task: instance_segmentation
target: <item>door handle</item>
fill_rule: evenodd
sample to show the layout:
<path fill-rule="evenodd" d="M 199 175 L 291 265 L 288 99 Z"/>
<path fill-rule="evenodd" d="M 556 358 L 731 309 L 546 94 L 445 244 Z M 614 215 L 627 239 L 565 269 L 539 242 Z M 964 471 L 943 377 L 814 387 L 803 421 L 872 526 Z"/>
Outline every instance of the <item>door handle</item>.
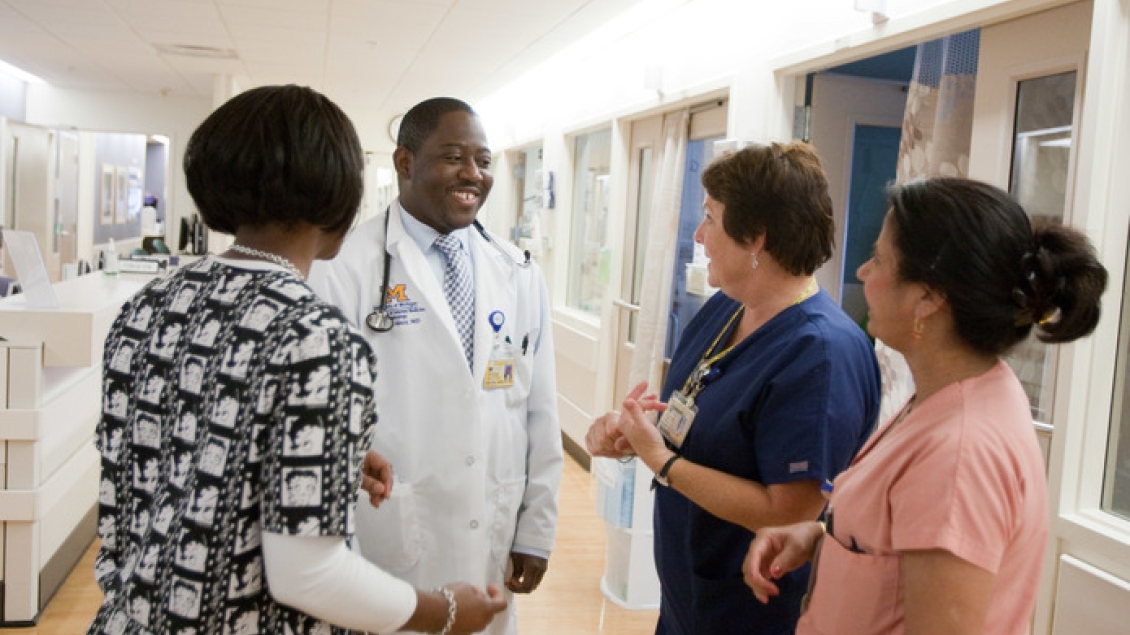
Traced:
<path fill-rule="evenodd" d="M 637 313 L 640 311 L 640 307 L 638 305 L 632 304 L 620 298 L 616 298 L 611 301 L 615 306 L 621 309 Z"/>

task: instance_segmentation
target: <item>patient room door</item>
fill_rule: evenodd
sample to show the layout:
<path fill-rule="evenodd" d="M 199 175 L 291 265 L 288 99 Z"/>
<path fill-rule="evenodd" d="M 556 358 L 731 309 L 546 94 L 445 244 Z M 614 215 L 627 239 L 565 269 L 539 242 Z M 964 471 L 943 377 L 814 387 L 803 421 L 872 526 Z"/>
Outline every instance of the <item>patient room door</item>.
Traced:
<path fill-rule="evenodd" d="M 55 243 L 54 186 L 54 163 L 52 159 L 55 133 L 47 129 L 15 122 L 8 122 L 6 137 L 3 141 L 7 170 L 5 177 L 5 216 L 12 229 L 31 231 L 35 236 L 52 281 L 59 280 L 59 266 L 58 249 Z M 7 275 L 15 275 L 5 254 L 5 271 Z"/>
<path fill-rule="evenodd" d="M 659 168 L 657 161 L 663 142 L 663 115 L 659 114 L 633 123 L 631 128 L 629 194 L 624 249 L 625 263 L 620 294 L 614 301 L 616 309 L 616 368 L 613 407 L 617 409 L 630 388 L 630 376 L 638 323 L 639 302 L 644 273 L 644 261 L 653 187 Z M 702 217 L 701 171 L 713 156 L 713 142 L 725 136 L 727 121 L 727 99 L 721 98 L 690 108 L 691 115 L 683 177 L 682 200 L 680 211 L 677 262 L 663 264 L 675 268 L 671 304 L 668 308 L 668 340 L 673 342 L 677 337 L 687 299 L 685 267 L 694 257 L 693 233 Z M 662 386 L 651 386 L 648 390 L 658 392 Z"/>
<path fill-rule="evenodd" d="M 616 319 L 616 344 L 615 383 L 613 407 L 618 409 L 628 391 L 639 309 L 640 292 L 642 287 L 644 247 L 649 225 L 646 210 L 650 209 L 652 187 L 655 175 L 653 163 L 662 142 L 662 115 L 656 115 L 633 123 L 631 127 L 629 193 L 626 218 L 626 228 L 623 251 L 625 257 L 620 296 L 614 300 Z"/>

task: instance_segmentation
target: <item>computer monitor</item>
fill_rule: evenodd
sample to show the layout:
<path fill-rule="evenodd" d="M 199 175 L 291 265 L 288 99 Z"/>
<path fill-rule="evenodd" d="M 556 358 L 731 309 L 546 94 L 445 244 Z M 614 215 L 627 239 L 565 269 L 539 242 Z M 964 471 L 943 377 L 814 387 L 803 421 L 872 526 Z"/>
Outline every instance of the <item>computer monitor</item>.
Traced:
<path fill-rule="evenodd" d="M 192 240 L 192 223 L 190 223 L 189 219 L 182 217 L 180 220 L 180 227 L 178 237 L 178 251 L 185 252 Z"/>
<path fill-rule="evenodd" d="M 178 251 L 182 253 L 201 255 L 206 252 L 207 238 L 207 227 L 194 214 L 193 219 L 181 218 L 180 229 L 178 239 Z"/>

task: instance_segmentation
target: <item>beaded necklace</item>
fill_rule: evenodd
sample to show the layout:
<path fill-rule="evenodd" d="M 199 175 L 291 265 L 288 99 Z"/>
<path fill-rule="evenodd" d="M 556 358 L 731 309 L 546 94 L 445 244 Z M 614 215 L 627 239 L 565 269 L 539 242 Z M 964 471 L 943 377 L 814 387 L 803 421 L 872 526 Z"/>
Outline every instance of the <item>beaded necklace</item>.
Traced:
<path fill-rule="evenodd" d="M 279 265 L 301 278 L 303 277 L 299 269 L 289 260 L 279 255 L 255 249 L 238 244 L 231 244 L 230 249 L 239 253 L 256 258 L 269 261 Z"/>

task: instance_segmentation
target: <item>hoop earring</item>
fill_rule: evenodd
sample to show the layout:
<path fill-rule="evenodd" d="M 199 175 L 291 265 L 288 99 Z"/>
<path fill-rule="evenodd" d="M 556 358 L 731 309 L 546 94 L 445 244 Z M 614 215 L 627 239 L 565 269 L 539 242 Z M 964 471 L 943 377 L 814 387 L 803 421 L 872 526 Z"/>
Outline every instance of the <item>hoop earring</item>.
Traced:
<path fill-rule="evenodd" d="M 912 336 L 915 344 L 920 343 L 924 332 L 924 323 L 917 317 L 915 317 L 912 324 Z"/>
<path fill-rule="evenodd" d="M 756 252 L 751 252 L 751 269 L 755 270 L 758 269 L 760 263 Z"/>

